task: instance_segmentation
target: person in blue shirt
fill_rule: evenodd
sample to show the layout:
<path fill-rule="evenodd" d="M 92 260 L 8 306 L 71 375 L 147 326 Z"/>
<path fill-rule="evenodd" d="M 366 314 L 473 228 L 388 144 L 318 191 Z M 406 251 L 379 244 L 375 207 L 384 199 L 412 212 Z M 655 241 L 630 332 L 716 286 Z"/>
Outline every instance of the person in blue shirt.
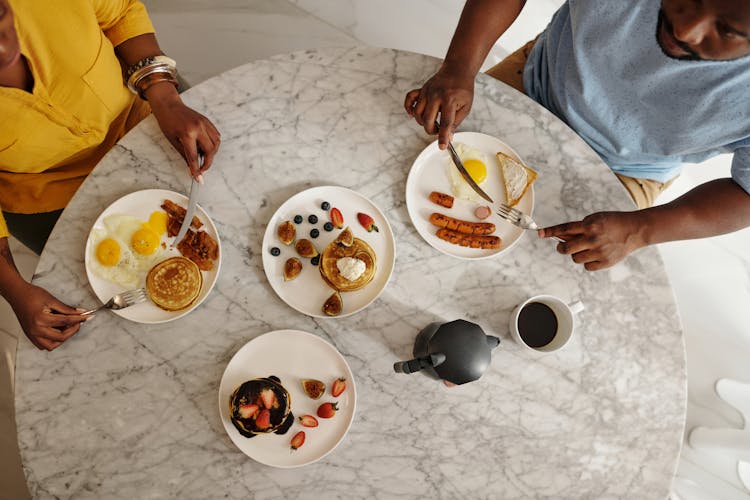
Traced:
<path fill-rule="evenodd" d="M 541 229 L 538 236 L 563 238 L 556 248 L 590 271 L 612 266 L 637 249 L 652 244 L 675 240 L 707 237 L 739 230 L 750 225 L 750 4 L 745 0 L 567 0 L 555 14 L 547 28 L 536 39 L 487 72 L 522 91 L 566 122 L 601 156 L 629 191 L 639 209 L 629 212 L 598 212 L 576 221 Z M 423 86 L 407 93 L 404 104 L 407 112 L 430 134 L 437 133 L 434 120 L 440 119 L 439 148 L 444 149 L 458 126 L 471 110 L 475 77 L 491 46 L 518 16 L 525 2 L 521 0 L 467 0 L 443 64 Z M 684 162 L 699 162 L 717 154 L 733 152 L 731 178 L 718 179 L 702 184 L 670 203 L 653 207 L 654 198 L 678 175 Z"/>

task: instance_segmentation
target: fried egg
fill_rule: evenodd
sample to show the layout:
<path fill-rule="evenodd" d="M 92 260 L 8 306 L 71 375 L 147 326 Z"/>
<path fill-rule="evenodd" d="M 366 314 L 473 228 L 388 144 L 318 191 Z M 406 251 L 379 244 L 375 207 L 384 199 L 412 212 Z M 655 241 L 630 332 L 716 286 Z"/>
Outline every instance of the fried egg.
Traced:
<path fill-rule="evenodd" d="M 95 227 L 91 234 L 91 254 L 89 264 L 92 270 L 97 276 L 129 288 L 141 286 L 147 272 L 157 263 L 163 259 L 162 237 L 166 232 L 166 213 L 156 211 L 150 215 L 148 222 L 130 215 L 114 214 L 107 216 L 103 221 L 104 227 Z"/>
<path fill-rule="evenodd" d="M 487 175 L 486 159 L 484 154 L 478 150 L 462 143 L 454 143 L 454 147 L 465 168 L 471 177 L 480 187 L 486 179 Z M 452 160 L 449 157 L 447 169 L 448 176 L 452 192 L 455 197 L 469 201 L 482 202 L 483 200 L 464 179 L 458 171 Z"/>

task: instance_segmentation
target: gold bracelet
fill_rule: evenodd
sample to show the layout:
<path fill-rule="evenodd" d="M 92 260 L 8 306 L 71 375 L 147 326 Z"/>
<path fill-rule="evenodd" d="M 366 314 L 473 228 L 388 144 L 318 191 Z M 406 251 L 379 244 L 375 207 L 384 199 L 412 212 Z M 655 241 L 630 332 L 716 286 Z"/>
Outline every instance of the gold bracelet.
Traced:
<path fill-rule="evenodd" d="M 165 72 L 158 72 L 156 73 L 152 73 L 145 77 L 139 80 L 137 88 L 138 94 L 141 99 L 147 100 L 146 95 L 147 90 L 157 83 L 166 82 L 173 84 L 178 91 L 179 89 L 179 84 L 176 78 L 171 73 Z"/>
<path fill-rule="evenodd" d="M 134 65 L 128 68 L 126 75 L 126 84 L 130 91 L 136 94 L 140 95 L 139 89 L 140 85 L 140 81 L 152 74 L 157 73 L 169 73 L 175 80 L 177 79 L 176 64 L 173 60 L 165 56 L 157 56 L 143 59 Z"/>

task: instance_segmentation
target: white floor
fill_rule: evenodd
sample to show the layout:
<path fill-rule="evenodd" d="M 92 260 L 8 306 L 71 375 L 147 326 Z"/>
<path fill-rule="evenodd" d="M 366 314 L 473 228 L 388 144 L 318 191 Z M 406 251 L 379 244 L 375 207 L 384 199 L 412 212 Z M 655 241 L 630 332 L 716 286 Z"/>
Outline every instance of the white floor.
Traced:
<path fill-rule="evenodd" d="M 243 63 L 281 53 L 302 49 L 360 44 L 402 49 L 443 57 L 463 4 L 455 0 L 239 0 L 143 0 L 151 13 L 163 51 L 176 59 L 186 80 L 193 84 Z M 688 363 L 689 403 L 684 447 L 676 479 L 673 485 L 674 497 L 684 500 L 733 499 L 750 499 L 750 477 L 741 478 L 737 471 L 737 459 L 729 454 L 696 449 L 686 439 L 695 426 L 741 428 L 745 423 L 739 413 L 716 395 L 713 388 L 717 379 L 727 377 L 750 383 L 750 307 L 750 233 L 749 229 L 729 235 L 703 240 L 664 244 L 660 248 L 672 284 L 684 326 Z M 528 2 L 517 24 L 498 42 L 485 63 L 487 68 L 537 34 L 546 24 L 561 0 L 537 0 Z M 689 166 L 661 201 L 672 199 L 704 180 L 728 175 L 728 157 L 722 157 L 701 165 Z M 0 340 L 13 343 L 19 329 L 5 303 L 0 303 Z M 37 262 L 31 253 L 16 249 L 15 258 L 28 274 Z"/>

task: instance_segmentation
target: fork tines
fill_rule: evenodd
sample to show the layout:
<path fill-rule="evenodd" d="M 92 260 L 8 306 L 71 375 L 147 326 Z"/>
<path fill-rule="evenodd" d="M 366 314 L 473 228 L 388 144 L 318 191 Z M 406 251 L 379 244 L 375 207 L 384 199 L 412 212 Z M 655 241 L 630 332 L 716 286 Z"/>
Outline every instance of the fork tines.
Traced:
<path fill-rule="evenodd" d="M 522 213 L 516 209 L 502 203 L 498 207 L 497 214 L 503 218 L 510 221 L 520 220 Z"/>
<path fill-rule="evenodd" d="M 127 291 L 121 294 L 122 298 L 126 305 L 126 306 L 133 305 L 142 302 L 146 300 L 148 296 L 145 288 L 140 288 L 139 289 Z"/>

